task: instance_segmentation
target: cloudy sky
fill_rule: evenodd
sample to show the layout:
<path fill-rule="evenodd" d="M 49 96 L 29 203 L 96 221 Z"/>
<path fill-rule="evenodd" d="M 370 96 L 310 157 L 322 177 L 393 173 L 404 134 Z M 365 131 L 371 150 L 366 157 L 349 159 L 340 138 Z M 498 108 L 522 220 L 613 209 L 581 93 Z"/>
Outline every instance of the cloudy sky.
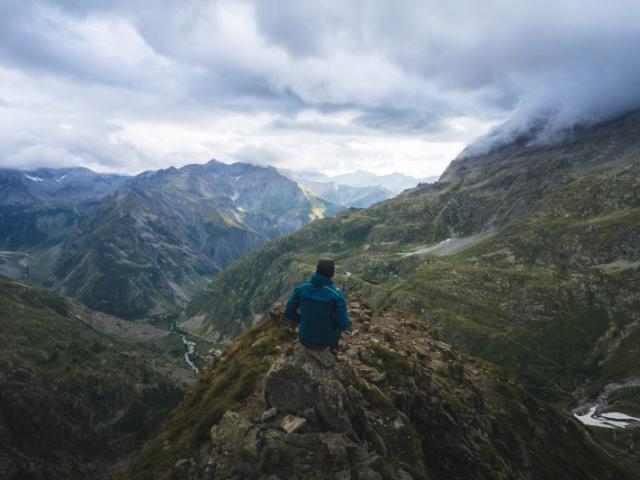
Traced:
<path fill-rule="evenodd" d="M 544 0 L 479 1 L 289 0 L 224 1 L 185 0 L 0 0 L 0 166 L 22 167 L 83 165 L 102 171 L 132 172 L 208 161 L 212 158 L 341 173 L 361 168 L 380 173 L 399 171 L 417 176 L 438 175 L 464 147 L 493 129 L 496 138 L 527 127 L 532 120 L 544 119 L 543 139 L 578 123 L 591 123 L 640 107 L 640 62 L 636 59 L 640 37 L 640 10 L 636 1 Z"/>

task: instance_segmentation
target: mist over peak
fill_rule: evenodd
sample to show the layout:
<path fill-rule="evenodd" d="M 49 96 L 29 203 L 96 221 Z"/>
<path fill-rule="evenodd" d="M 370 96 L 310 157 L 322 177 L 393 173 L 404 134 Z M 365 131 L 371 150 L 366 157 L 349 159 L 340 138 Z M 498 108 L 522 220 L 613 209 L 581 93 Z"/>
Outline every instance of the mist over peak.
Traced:
<path fill-rule="evenodd" d="M 462 157 L 485 153 L 493 148 L 514 142 L 523 141 L 531 145 L 553 144 L 564 139 L 574 131 L 584 129 L 607 120 L 611 120 L 640 108 L 640 68 L 635 61 L 624 61 L 631 58 L 631 45 L 622 42 L 599 60 L 592 58 L 593 52 L 586 53 L 579 66 L 569 64 L 561 71 L 540 77 L 539 84 L 529 85 L 527 89 L 504 122 L 491 129 L 488 133 L 471 142 L 459 156 Z M 602 38 L 603 43 L 611 39 Z"/>

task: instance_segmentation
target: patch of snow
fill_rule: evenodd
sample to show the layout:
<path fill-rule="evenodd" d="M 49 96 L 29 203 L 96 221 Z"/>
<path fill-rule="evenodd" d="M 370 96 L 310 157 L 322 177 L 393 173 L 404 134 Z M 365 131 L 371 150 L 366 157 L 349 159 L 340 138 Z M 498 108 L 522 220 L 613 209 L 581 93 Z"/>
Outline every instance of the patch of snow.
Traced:
<path fill-rule="evenodd" d="M 599 415 L 603 418 L 616 420 L 620 420 L 632 422 L 636 422 L 634 421 L 640 422 L 640 418 L 630 416 L 626 414 L 617 412 L 606 412 Z"/>
<path fill-rule="evenodd" d="M 346 270 L 345 275 L 348 277 L 352 276 L 352 272 L 347 271 Z"/>
<path fill-rule="evenodd" d="M 431 253 L 440 249 L 450 242 L 451 242 L 452 238 L 448 238 L 435 245 L 419 249 L 405 254 L 403 255 L 406 256 L 420 255 L 424 254 Z"/>
<path fill-rule="evenodd" d="M 66 174 L 60 177 L 55 180 L 58 183 L 62 181 L 62 180 L 68 176 L 68 174 Z"/>
<path fill-rule="evenodd" d="M 594 426 L 611 429 L 616 427 L 610 424 L 595 417 L 595 413 L 597 409 L 597 406 L 593 406 L 587 413 L 583 415 L 579 415 L 576 413 L 574 413 L 575 418 L 579 421 L 585 425 Z"/>
<path fill-rule="evenodd" d="M 574 413 L 575 418 L 585 425 L 611 429 L 616 428 L 627 428 L 629 425 L 640 421 L 640 419 L 618 412 L 609 412 L 600 414 L 596 414 L 598 407 L 597 405 L 590 408 L 587 413 L 580 415 L 578 413 Z"/>
<path fill-rule="evenodd" d="M 239 191 L 238 193 L 236 190 L 231 197 L 231 200 L 234 202 L 236 202 L 240 197 Z"/>
<path fill-rule="evenodd" d="M 45 181 L 42 178 L 38 177 L 31 176 L 27 174 L 24 174 L 26 178 L 32 181 L 36 182 L 40 182 Z"/>
<path fill-rule="evenodd" d="M 428 254 L 438 256 L 445 256 L 455 254 L 473 246 L 489 238 L 495 234 L 493 231 L 487 231 L 466 237 L 456 237 L 448 238 L 436 244 L 425 247 L 409 252 L 400 254 L 404 257 L 407 257 L 415 255 L 421 255 Z"/>
<path fill-rule="evenodd" d="M 240 176 L 234 176 L 234 180 L 236 181 L 240 181 L 238 180 L 242 177 Z"/>
<path fill-rule="evenodd" d="M 619 412 L 602 412 L 608 408 L 608 399 L 611 394 L 616 391 L 624 388 L 635 387 L 640 387 L 640 378 L 632 378 L 620 383 L 615 382 L 607 384 L 595 400 L 574 409 L 573 413 L 576 418 L 584 424 L 606 428 L 636 428 L 640 427 L 640 418 L 635 417 Z M 601 413 L 597 413 L 598 409 Z"/>

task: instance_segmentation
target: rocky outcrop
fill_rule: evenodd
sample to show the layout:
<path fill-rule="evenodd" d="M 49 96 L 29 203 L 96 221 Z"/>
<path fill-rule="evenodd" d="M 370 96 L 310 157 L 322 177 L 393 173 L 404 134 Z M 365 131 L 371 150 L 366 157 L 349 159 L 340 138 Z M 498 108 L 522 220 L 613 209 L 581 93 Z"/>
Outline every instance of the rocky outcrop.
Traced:
<path fill-rule="evenodd" d="M 360 299 L 349 304 L 354 328 L 344 336 L 340 353 L 307 349 L 295 341 L 295 329 L 267 318 L 236 340 L 177 409 L 165 427 L 122 478 L 156 478 L 164 473 L 180 480 L 245 479 L 405 479 L 545 479 L 568 478 L 594 479 L 633 478 L 593 442 L 588 432 L 575 421 L 532 399 L 506 375 L 483 361 L 463 356 L 431 335 L 417 319 L 395 310 L 375 314 Z M 209 412 L 220 384 L 233 391 L 240 382 L 236 364 L 255 369 L 251 388 L 246 388 L 245 395 L 226 402 L 204 436 L 198 439 L 191 433 L 202 425 L 204 418 L 194 418 L 205 404 Z M 251 374 L 243 370 L 243 379 Z"/>
<path fill-rule="evenodd" d="M 349 372 L 349 366 L 340 362 L 329 351 L 313 351 L 297 345 L 275 362 L 266 378 L 264 397 L 268 408 L 256 424 L 236 412 L 226 412 L 219 424 L 211 429 L 212 450 L 205 469 L 210 478 L 257 478 L 263 475 L 275 475 L 279 478 L 303 478 L 305 474 L 314 475 L 318 478 L 344 478 L 381 479 L 382 456 L 367 443 L 366 416 L 362 394 L 351 385 L 355 372 Z M 246 461 L 238 461 L 238 454 L 243 455 Z"/>

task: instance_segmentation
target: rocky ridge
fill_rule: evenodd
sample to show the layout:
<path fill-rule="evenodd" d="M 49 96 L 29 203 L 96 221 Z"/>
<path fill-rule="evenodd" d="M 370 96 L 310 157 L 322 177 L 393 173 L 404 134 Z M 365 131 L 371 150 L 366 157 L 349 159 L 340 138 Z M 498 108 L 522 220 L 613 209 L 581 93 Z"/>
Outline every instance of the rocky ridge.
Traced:
<path fill-rule="evenodd" d="M 437 339 L 414 317 L 395 309 L 375 313 L 360 299 L 349 302 L 353 328 L 344 336 L 340 353 L 306 349 L 295 340 L 295 329 L 282 320 L 278 309 L 239 337 L 209 368 L 134 463 L 119 478 L 124 479 L 171 478 L 188 480 L 221 479 L 404 479 L 555 479 L 559 478 L 610 479 L 632 478 L 632 474 L 596 445 L 584 427 L 526 394 L 508 375 L 482 360 L 466 357 Z"/>

